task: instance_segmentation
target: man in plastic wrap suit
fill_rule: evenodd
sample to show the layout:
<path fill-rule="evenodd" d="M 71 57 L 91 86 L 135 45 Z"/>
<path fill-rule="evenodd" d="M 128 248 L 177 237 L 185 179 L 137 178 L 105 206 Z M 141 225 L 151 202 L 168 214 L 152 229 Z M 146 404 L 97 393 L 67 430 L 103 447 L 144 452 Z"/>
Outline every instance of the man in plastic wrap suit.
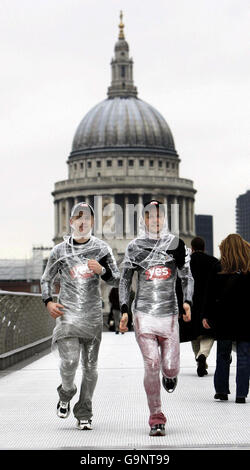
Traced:
<path fill-rule="evenodd" d="M 41 280 L 42 298 L 51 316 L 56 318 L 56 325 L 53 332 L 52 347 L 58 349 L 60 360 L 60 372 L 62 384 L 58 387 L 59 401 L 57 407 L 57 415 L 62 418 L 68 417 L 70 410 L 70 401 L 77 391 L 74 380 L 79 361 L 81 356 L 83 374 L 79 399 L 74 407 L 73 412 L 77 420 L 77 427 L 84 430 L 92 429 L 92 399 L 97 380 L 97 361 L 103 326 L 102 303 L 100 293 L 100 278 L 113 286 L 119 286 L 120 273 L 110 247 L 103 241 L 93 236 L 91 232 L 94 222 L 94 211 L 90 205 L 84 202 L 74 205 L 71 214 L 70 223 L 72 232 L 70 236 L 65 237 L 63 242 L 54 247 L 49 257 L 47 265 Z M 60 290 L 58 303 L 53 301 L 52 295 L 53 281 L 58 274 L 60 279 Z"/>
<path fill-rule="evenodd" d="M 165 207 L 157 201 L 152 201 L 145 205 L 140 223 L 140 229 L 139 236 L 128 244 L 123 261 L 119 292 L 122 317 L 120 324 L 120 331 L 127 331 L 127 312 L 129 295 L 133 276 L 137 272 L 137 286 L 133 309 L 135 335 L 143 357 L 145 373 L 144 378 L 144 385 L 147 397 L 150 414 L 149 420 L 150 430 L 150 436 L 165 435 L 165 428 L 166 418 L 161 409 L 160 380 L 160 370 L 162 370 L 162 383 L 167 392 L 173 392 L 177 384 L 177 376 L 179 372 L 179 340 L 178 307 L 175 289 L 177 273 L 181 279 L 184 301 L 183 305 L 184 311 L 183 318 L 186 322 L 191 320 L 190 306 L 192 302 L 193 288 L 193 280 L 188 262 L 185 265 L 186 248 L 184 242 L 169 232 L 167 226 L 167 216 L 165 216 Z"/>

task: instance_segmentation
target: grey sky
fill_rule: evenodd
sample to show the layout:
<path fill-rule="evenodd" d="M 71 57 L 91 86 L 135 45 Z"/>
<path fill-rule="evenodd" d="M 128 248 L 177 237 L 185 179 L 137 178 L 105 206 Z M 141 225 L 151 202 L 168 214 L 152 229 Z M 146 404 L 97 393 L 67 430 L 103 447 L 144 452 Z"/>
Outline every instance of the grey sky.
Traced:
<path fill-rule="evenodd" d="M 195 212 L 214 215 L 214 242 L 216 247 L 227 234 L 235 231 L 235 201 L 237 196 L 250 188 L 249 129 L 249 79 L 250 71 L 248 46 L 249 40 L 249 2 L 243 0 L 112 0 L 0 0 L 1 97 L 1 219 L 2 223 L 0 257 L 29 257 L 34 244 L 51 245 L 54 232 L 53 199 L 51 195 L 55 182 L 67 178 L 67 160 L 76 128 L 89 109 L 105 98 L 110 81 L 110 62 L 118 35 L 119 11 L 124 11 L 125 33 L 134 62 L 134 80 L 141 98 L 159 110 L 170 126 L 181 161 L 179 176 L 192 179 L 197 190 Z"/>

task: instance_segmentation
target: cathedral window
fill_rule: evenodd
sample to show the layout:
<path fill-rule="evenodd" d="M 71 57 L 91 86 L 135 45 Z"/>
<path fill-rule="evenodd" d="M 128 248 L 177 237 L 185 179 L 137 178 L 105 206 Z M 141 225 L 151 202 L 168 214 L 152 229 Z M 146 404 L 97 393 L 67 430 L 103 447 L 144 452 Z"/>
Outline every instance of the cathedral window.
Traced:
<path fill-rule="evenodd" d="M 144 160 L 139 160 L 139 164 L 141 168 L 142 167 L 144 166 Z"/>
<path fill-rule="evenodd" d="M 118 166 L 121 167 L 123 166 L 123 160 L 118 160 Z"/>
<path fill-rule="evenodd" d="M 97 161 L 96 164 L 96 165 L 99 169 L 101 166 L 101 161 Z"/>
<path fill-rule="evenodd" d="M 125 67 L 123 64 L 121 67 L 121 77 L 125 77 Z"/>
<path fill-rule="evenodd" d="M 150 160 L 149 165 L 151 168 L 154 167 L 154 160 Z"/>
<path fill-rule="evenodd" d="M 161 168 L 162 168 L 162 161 L 160 161 L 162 160 L 158 161 L 158 167 Z"/>
<path fill-rule="evenodd" d="M 106 165 L 107 163 L 107 167 L 111 167 L 112 165 L 112 160 L 107 160 Z"/>
<path fill-rule="evenodd" d="M 129 162 L 128 162 L 130 167 L 133 167 L 134 165 L 134 160 L 129 160 Z"/>
<path fill-rule="evenodd" d="M 92 162 L 90 161 L 88 161 L 88 168 L 91 168 L 92 166 Z"/>
<path fill-rule="evenodd" d="M 166 168 L 169 168 L 169 162 L 167 160 L 166 164 Z"/>

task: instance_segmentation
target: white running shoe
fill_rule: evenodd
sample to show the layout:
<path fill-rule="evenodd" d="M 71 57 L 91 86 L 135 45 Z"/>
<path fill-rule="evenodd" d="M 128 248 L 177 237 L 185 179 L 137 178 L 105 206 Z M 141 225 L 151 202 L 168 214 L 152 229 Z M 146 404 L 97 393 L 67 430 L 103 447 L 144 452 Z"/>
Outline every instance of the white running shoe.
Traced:
<path fill-rule="evenodd" d="M 165 425 L 163 424 L 157 424 L 153 426 L 152 426 L 150 430 L 149 436 L 165 436 Z"/>
<path fill-rule="evenodd" d="M 58 404 L 57 405 L 57 416 L 61 418 L 67 418 L 69 416 L 70 412 L 70 402 L 66 402 L 59 400 Z"/>
<path fill-rule="evenodd" d="M 83 420 L 78 420 L 77 423 L 77 428 L 81 430 L 92 430 L 92 421 L 90 420 L 85 420 L 81 419 Z"/>

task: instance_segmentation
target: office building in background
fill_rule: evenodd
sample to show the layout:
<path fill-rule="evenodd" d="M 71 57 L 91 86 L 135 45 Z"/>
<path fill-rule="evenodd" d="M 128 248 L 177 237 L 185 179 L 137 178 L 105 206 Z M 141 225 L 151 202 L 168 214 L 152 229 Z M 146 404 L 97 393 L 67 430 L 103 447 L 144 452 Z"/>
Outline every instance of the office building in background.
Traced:
<path fill-rule="evenodd" d="M 247 190 L 245 194 L 240 194 L 236 200 L 236 232 L 242 236 L 246 241 L 250 242 L 250 190 Z"/>
<path fill-rule="evenodd" d="M 213 249 L 214 251 L 213 244 L 213 216 L 211 215 L 195 215 L 195 226 L 196 236 L 200 236 L 201 237 L 205 240 L 205 250 L 208 254 L 213 255 Z"/>

